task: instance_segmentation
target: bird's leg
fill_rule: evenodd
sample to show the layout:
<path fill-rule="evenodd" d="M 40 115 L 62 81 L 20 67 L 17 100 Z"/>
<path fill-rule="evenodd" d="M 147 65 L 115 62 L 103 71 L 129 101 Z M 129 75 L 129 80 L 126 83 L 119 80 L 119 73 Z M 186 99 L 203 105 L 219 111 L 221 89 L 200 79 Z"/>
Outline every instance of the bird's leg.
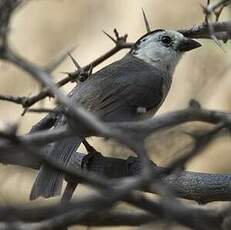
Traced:
<path fill-rule="evenodd" d="M 82 143 L 83 143 L 84 146 L 88 153 L 89 154 L 94 154 L 92 155 L 96 154 L 100 154 L 95 148 L 88 143 L 86 139 L 84 139 Z"/>
<path fill-rule="evenodd" d="M 65 177 L 65 179 L 67 182 L 67 184 L 65 190 L 61 199 L 61 202 L 65 202 L 70 201 L 76 188 L 78 184 L 78 182 L 69 177 Z M 82 142 L 88 153 L 83 159 L 81 165 L 81 166 L 84 170 L 85 167 L 86 169 L 89 164 L 89 163 L 93 158 L 94 157 L 99 154 L 102 155 L 97 151 L 95 150 L 93 146 L 92 146 L 84 139 Z"/>
<path fill-rule="evenodd" d="M 74 179 L 69 176 L 65 176 L 65 181 L 66 179 L 67 184 L 61 199 L 61 202 L 66 202 L 70 201 L 76 188 L 79 183 L 76 179 L 76 178 Z"/>
<path fill-rule="evenodd" d="M 61 203 L 68 202 L 70 201 L 78 184 L 80 183 L 75 180 L 70 179 L 72 178 L 66 177 L 65 176 L 65 180 L 67 181 L 67 184 L 64 192 L 61 199 Z M 68 228 L 66 227 L 62 228 L 58 228 L 57 230 L 68 230 Z"/>
<path fill-rule="evenodd" d="M 67 181 L 67 184 L 65 190 L 61 199 L 61 202 L 66 202 L 70 201 L 75 190 L 78 184 L 78 182 L 74 181 L 76 182 L 71 181 Z"/>
<path fill-rule="evenodd" d="M 82 168 L 88 169 L 88 166 L 89 164 L 93 159 L 95 157 L 98 155 L 102 156 L 101 155 L 101 153 L 100 153 L 92 146 L 88 143 L 86 139 L 84 139 L 82 143 L 83 143 L 84 146 L 87 151 L 88 154 L 85 156 L 82 162 Z"/>

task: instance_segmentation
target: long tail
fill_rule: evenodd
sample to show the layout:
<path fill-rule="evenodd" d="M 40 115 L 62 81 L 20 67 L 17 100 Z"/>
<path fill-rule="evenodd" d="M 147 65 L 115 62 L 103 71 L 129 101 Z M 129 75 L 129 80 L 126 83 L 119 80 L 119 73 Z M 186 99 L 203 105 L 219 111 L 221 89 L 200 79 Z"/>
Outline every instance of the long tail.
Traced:
<path fill-rule="evenodd" d="M 47 198 L 59 195 L 61 192 L 63 180 L 63 173 L 48 166 L 44 164 L 40 169 L 38 173 L 37 177 L 32 188 L 30 196 L 30 200 L 34 200 L 40 196 Z M 68 164 L 70 158 L 73 152 L 75 152 L 81 143 L 81 139 L 77 137 L 70 137 L 58 142 L 54 143 L 52 148 L 53 149 L 48 151 L 49 156 L 50 156 L 55 160 L 62 162 L 64 166 Z"/>

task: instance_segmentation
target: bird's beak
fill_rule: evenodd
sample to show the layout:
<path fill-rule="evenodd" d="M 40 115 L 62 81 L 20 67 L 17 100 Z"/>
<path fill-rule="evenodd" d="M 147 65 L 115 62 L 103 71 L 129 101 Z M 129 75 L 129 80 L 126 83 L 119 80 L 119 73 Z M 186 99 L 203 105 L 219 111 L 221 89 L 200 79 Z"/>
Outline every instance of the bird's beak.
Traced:
<path fill-rule="evenodd" d="M 183 38 L 178 44 L 177 49 L 182 52 L 190 51 L 190 50 L 200 47 L 201 45 L 200 43 L 192 39 L 187 38 Z"/>

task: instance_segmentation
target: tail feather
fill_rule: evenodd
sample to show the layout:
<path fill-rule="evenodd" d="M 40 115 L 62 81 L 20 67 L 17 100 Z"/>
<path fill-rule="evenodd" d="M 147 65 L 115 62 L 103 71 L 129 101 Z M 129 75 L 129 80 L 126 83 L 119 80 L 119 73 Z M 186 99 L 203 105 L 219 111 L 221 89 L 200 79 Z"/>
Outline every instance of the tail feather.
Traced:
<path fill-rule="evenodd" d="M 47 165 L 44 164 L 40 169 L 38 173 L 37 177 L 31 191 L 30 198 L 30 200 L 34 200 L 40 196 L 47 198 L 58 195 L 61 193 L 63 178 L 63 174 L 61 171 L 52 168 Z M 52 159 L 62 162 L 66 167 L 68 163 L 73 152 L 75 152 L 81 143 L 81 139 L 78 137 L 71 137 L 58 142 L 53 144 L 53 146 L 52 150 L 47 152 Z"/>
<path fill-rule="evenodd" d="M 53 170 L 47 166 L 46 167 L 45 165 L 41 167 L 38 174 L 31 191 L 30 196 L 30 200 L 32 200 L 36 199 L 41 196 L 47 198 L 60 195 L 62 187 L 62 185 L 63 177 L 61 173 Z"/>

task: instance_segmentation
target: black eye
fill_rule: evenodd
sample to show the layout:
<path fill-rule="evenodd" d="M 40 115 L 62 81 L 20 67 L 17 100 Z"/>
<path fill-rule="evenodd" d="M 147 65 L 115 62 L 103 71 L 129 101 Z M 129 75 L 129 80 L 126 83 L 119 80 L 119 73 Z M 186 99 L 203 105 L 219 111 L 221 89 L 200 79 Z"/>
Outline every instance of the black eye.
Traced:
<path fill-rule="evenodd" d="M 164 44 L 169 45 L 172 41 L 172 39 L 168 36 L 163 36 L 161 39 L 161 40 Z"/>

